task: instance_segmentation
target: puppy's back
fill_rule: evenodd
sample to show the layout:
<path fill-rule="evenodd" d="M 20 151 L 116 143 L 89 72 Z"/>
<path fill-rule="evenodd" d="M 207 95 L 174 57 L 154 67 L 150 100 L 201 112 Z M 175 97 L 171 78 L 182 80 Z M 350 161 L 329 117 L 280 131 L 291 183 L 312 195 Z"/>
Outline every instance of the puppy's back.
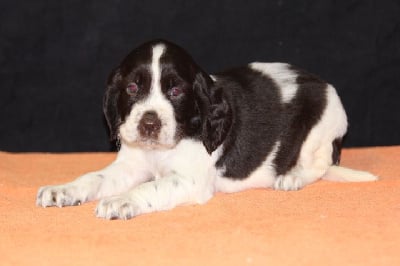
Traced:
<path fill-rule="evenodd" d="M 216 88 L 221 88 L 230 105 L 233 113 L 231 129 L 223 145 L 224 152 L 217 162 L 217 166 L 224 167 L 226 176 L 239 179 L 245 178 L 266 159 L 276 145 L 279 145 L 273 163 L 277 175 L 284 175 L 295 166 L 299 158 L 302 147 L 313 128 L 319 123 L 330 100 L 328 91 L 331 86 L 316 76 L 299 69 L 288 64 L 280 63 L 263 63 L 255 62 L 243 67 L 235 68 L 214 75 Z M 335 136 L 331 141 L 342 136 L 344 132 L 335 132 Z"/>

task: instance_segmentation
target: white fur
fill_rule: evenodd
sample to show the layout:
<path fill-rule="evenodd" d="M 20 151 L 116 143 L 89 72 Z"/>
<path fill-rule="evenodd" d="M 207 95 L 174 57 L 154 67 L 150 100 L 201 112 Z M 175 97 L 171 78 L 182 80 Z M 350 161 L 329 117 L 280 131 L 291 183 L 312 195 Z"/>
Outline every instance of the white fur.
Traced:
<path fill-rule="evenodd" d="M 63 185 L 42 187 L 38 192 L 37 205 L 44 207 L 55 205 L 52 197 L 56 197 L 56 205 L 60 207 L 67 205 L 78 205 L 83 202 L 101 199 L 96 210 L 96 215 L 107 219 L 116 218 L 127 219 L 143 213 L 170 209 L 178 205 L 192 203 L 203 203 L 210 199 L 214 193 L 213 177 L 216 175 L 209 172 L 213 169 L 211 161 L 201 142 L 184 139 L 173 149 L 159 150 L 146 150 L 128 146 L 123 144 L 115 161 L 109 166 L 102 170 L 86 174 L 72 182 Z"/>
<path fill-rule="evenodd" d="M 146 160 L 140 156 L 141 151 L 132 149 L 127 152 L 127 147 L 123 145 L 115 161 L 104 169 L 86 174 L 69 183 L 55 186 L 47 186 L 39 189 L 36 205 L 44 207 L 53 206 L 55 197 L 55 205 L 59 207 L 67 205 L 79 205 L 85 202 L 94 200 L 119 194 L 127 190 L 127 188 L 133 187 L 150 179 L 151 175 L 146 170 L 145 164 Z M 135 163 L 132 163 L 131 159 L 135 160 Z"/>
<path fill-rule="evenodd" d="M 278 177 L 274 185 L 274 189 L 291 190 L 296 190 L 321 178 L 329 180 L 345 181 L 370 181 L 377 180 L 377 177 L 367 172 L 353 170 L 342 167 L 332 166 L 332 143 L 336 138 L 341 137 L 346 133 L 347 127 L 347 118 L 342 104 L 334 88 L 329 83 L 327 86 L 327 105 L 319 122 L 313 127 L 301 148 L 300 155 L 296 165 L 287 175 Z"/>
<path fill-rule="evenodd" d="M 375 176 L 365 172 L 357 171 L 331 165 L 332 141 L 336 138 L 344 135 L 347 127 L 347 118 L 338 96 L 330 84 L 327 88 L 327 105 L 320 120 L 313 128 L 304 142 L 297 163 L 290 172 L 277 178 L 273 162 L 280 147 L 280 141 L 276 142 L 272 150 L 261 165 L 257 168 L 245 179 L 237 181 L 222 176 L 225 169 L 216 169 L 214 165 L 223 152 L 222 144 L 210 157 L 201 142 L 189 139 L 182 139 L 179 143 L 175 143 L 176 125 L 173 108 L 168 100 L 162 95 L 160 80 L 161 75 L 160 58 L 166 49 L 164 45 L 155 45 L 152 52 L 151 73 L 152 79 L 150 93 L 147 99 L 134 105 L 124 124 L 119 129 L 121 140 L 121 148 L 115 161 L 104 169 L 86 174 L 71 182 L 63 185 L 43 187 L 39 189 L 36 204 L 43 207 L 54 206 L 78 205 L 84 202 L 101 199 L 95 211 L 98 217 L 110 219 L 115 218 L 128 219 L 137 215 L 150 212 L 170 209 L 178 205 L 192 203 L 204 203 L 212 197 L 215 191 L 234 192 L 250 188 L 269 187 L 285 190 L 296 190 L 322 177 L 328 180 L 355 181 L 367 181 L 376 180 Z M 289 104 L 297 92 L 296 75 L 287 64 L 276 63 L 272 64 L 252 63 L 249 67 L 268 75 L 280 88 L 282 103 Z M 163 124 L 156 145 L 152 144 L 153 149 L 145 148 L 136 129 L 143 114 L 148 111 L 156 111 Z"/>
<path fill-rule="evenodd" d="M 359 182 L 374 181 L 378 180 L 378 177 L 368 172 L 351 169 L 339 166 L 331 165 L 328 169 L 323 177 L 323 179 L 331 181 L 348 182 Z"/>
<path fill-rule="evenodd" d="M 170 209 L 178 205 L 184 204 L 203 203 L 210 199 L 214 193 L 214 189 L 212 183 L 213 177 L 209 172 L 211 162 L 201 142 L 189 140 L 182 140 L 175 148 L 163 151 L 155 150 L 143 150 L 139 158 L 130 158 L 131 162 L 142 161 L 146 161 L 145 167 L 149 174 L 153 177 L 150 181 L 142 183 L 133 187 L 122 194 L 117 194 L 113 197 L 102 199 L 99 203 L 96 210 L 96 216 L 104 218 L 120 218 L 125 219 L 133 217 L 137 215 L 150 212 Z"/>
<path fill-rule="evenodd" d="M 273 161 L 280 146 L 278 141 L 275 145 L 273 150 L 267 157 L 260 167 L 254 170 L 248 178 L 239 181 L 226 178 L 219 175 L 216 181 L 216 187 L 218 191 L 229 192 L 234 192 L 250 188 L 261 187 L 272 187 L 279 190 L 297 190 L 321 178 L 329 180 L 348 181 L 369 181 L 376 180 L 377 177 L 367 172 L 357 171 L 342 167 L 332 166 L 332 143 L 336 138 L 341 137 L 346 133 L 347 127 L 347 118 L 341 102 L 334 88 L 329 83 L 327 86 L 327 104 L 325 109 L 319 122 L 315 125 L 302 145 L 300 155 L 296 165 L 287 174 L 280 176 L 276 176 L 274 169 Z M 298 89 L 296 82 L 297 74 L 289 69 L 289 65 L 282 63 L 260 63 L 256 62 L 248 65 L 253 69 L 269 76 L 280 88 L 283 103 L 289 104 L 296 94 Z M 223 172 L 223 168 L 219 173 Z"/>
<path fill-rule="evenodd" d="M 151 70 L 152 81 L 149 96 L 143 101 L 135 104 L 130 113 L 126 119 L 125 123 L 120 126 L 120 133 L 121 137 L 127 144 L 136 145 L 150 144 L 154 147 L 169 148 L 175 146 L 176 122 L 173 107 L 163 94 L 161 90 L 161 85 L 160 81 L 161 75 L 161 70 L 159 62 L 162 55 L 165 49 L 164 45 L 160 44 L 153 47 L 152 55 Z M 140 135 L 137 129 L 139 122 L 143 115 L 146 111 L 155 111 L 161 121 L 162 125 L 158 140 L 143 140 Z"/>
<path fill-rule="evenodd" d="M 43 207 L 56 205 L 57 206 L 79 205 L 85 201 L 101 200 L 96 209 L 96 215 L 107 219 L 116 218 L 126 219 L 144 213 L 169 209 L 181 204 L 196 203 L 204 203 L 214 195 L 214 179 L 216 172 L 211 158 L 200 141 L 185 139 L 175 144 L 176 121 L 171 103 L 162 95 L 160 82 L 161 72 L 159 61 L 165 49 L 164 45 L 157 45 L 153 48 L 151 68 L 152 81 L 149 96 L 145 100 L 134 105 L 124 124 L 119 129 L 121 140 L 121 148 L 115 161 L 104 169 L 86 174 L 69 183 L 56 186 L 47 186 L 39 189 L 36 204 Z M 156 144 L 149 150 L 136 130 L 142 115 L 147 111 L 156 111 L 162 123 L 161 132 Z"/>
<path fill-rule="evenodd" d="M 303 144 L 297 164 L 286 174 L 282 176 L 275 176 L 273 161 L 279 148 L 278 142 L 271 153 L 267 157 L 261 166 L 254 170 L 250 176 L 242 181 L 236 181 L 221 177 L 217 179 L 217 187 L 219 191 L 232 192 L 254 187 L 270 187 L 281 190 L 296 190 L 301 188 L 305 185 L 311 183 L 324 176 L 332 163 L 332 144 L 333 140 L 344 135 L 347 128 L 347 119 L 344 109 L 334 88 L 328 84 L 327 91 L 327 104 L 320 120 L 312 129 Z M 261 63 L 257 62 L 249 64 L 250 68 L 267 75 L 279 86 L 283 103 L 290 104 L 290 102 L 295 96 L 298 90 L 296 82 L 297 74 L 289 69 L 289 65 L 282 63 Z"/>
<path fill-rule="evenodd" d="M 249 67 L 266 75 L 274 81 L 278 86 L 280 90 L 281 98 L 282 103 L 290 103 L 296 94 L 298 89 L 296 82 L 297 74 L 289 69 L 290 65 L 283 63 L 265 63 L 256 62 L 249 64 Z"/>
<path fill-rule="evenodd" d="M 297 164 L 289 174 L 302 179 L 302 186 L 309 184 L 322 177 L 332 163 L 332 143 L 335 139 L 344 135 L 347 129 L 347 118 L 344 109 L 338 96 L 334 88 L 328 84 L 327 91 L 327 105 L 319 122 L 312 128 L 301 149 L 299 158 Z"/>
<path fill-rule="evenodd" d="M 271 187 L 274 182 L 276 173 L 273 165 L 273 161 L 280 146 L 280 142 L 276 142 L 271 152 L 267 157 L 265 161 L 255 170 L 254 170 L 250 176 L 243 180 L 235 180 L 221 176 L 221 174 L 217 177 L 216 182 L 216 190 L 223 192 L 228 192 L 230 193 L 252 188 L 264 188 Z"/>
<path fill-rule="evenodd" d="M 289 190 L 296 190 L 321 178 L 332 164 L 332 143 L 336 138 L 341 137 L 345 134 L 347 127 L 347 118 L 339 98 L 335 90 L 331 85 L 327 85 L 327 104 L 319 121 L 311 130 L 302 146 L 297 164 L 286 174 L 277 178 L 274 184 L 274 189 Z"/>

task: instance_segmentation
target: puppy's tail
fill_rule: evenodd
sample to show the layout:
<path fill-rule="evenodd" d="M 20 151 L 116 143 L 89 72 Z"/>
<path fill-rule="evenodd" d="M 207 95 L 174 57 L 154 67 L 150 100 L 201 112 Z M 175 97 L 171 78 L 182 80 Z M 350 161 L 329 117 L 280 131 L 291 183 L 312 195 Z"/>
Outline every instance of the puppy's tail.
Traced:
<path fill-rule="evenodd" d="M 376 176 L 368 172 L 356 170 L 351 169 L 335 165 L 333 165 L 329 167 L 327 171 L 322 178 L 322 179 L 331 181 L 348 182 L 363 182 L 374 181 L 378 180 L 378 176 Z"/>

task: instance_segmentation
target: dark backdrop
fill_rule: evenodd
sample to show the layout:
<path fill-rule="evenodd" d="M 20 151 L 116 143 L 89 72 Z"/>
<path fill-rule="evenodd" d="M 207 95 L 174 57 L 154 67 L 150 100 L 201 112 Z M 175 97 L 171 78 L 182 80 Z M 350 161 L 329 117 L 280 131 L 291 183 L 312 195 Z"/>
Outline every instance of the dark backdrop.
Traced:
<path fill-rule="evenodd" d="M 400 1 L 283 1 L 177 1 L 52 1 L 37 0 L 33 1 L 0 1 L 0 150 L 15 151 L 106 151 L 111 148 L 102 112 L 102 96 L 109 71 L 134 47 L 146 40 L 161 37 L 176 42 L 188 50 L 203 68 L 210 72 L 254 61 L 280 61 L 292 63 L 317 74 L 334 85 L 341 96 L 348 113 L 350 126 L 345 146 L 363 146 L 400 144 L 400 109 L 398 103 L 400 99 Z"/>

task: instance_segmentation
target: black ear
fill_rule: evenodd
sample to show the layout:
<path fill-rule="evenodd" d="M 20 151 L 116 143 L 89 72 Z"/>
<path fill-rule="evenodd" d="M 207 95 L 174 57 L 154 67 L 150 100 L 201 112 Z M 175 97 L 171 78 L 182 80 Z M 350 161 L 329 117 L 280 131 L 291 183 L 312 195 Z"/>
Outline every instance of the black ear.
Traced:
<path fill-rule="evenodd" d="M 222 87 L 215 87 L 213 83 L 208 81 L 202 74 L 198 74 L 194 83 L 194 89 L 198 106 L 200 111 L 202 123 L 202 140 L 206 149 L 209 154 L 216 150 L 219 145 L 221 145 L 227 136 L 232 123 L 232 109 L 224 92 Z"/>
<path fill-rule="evenodd" d="M 109 77 L 107 88 L 105 94 L 103 98 L 103 110 L 110 132 L 110 140 L 113 141 L 117 139 L 118 135 L 118 128 L 121 122 L 121 118 L 117 108 L 118 104 L 119 92 L 115 85 L 116 80 L 116 76 L 120 74 L 118 70 L 113 70 Z"/>

